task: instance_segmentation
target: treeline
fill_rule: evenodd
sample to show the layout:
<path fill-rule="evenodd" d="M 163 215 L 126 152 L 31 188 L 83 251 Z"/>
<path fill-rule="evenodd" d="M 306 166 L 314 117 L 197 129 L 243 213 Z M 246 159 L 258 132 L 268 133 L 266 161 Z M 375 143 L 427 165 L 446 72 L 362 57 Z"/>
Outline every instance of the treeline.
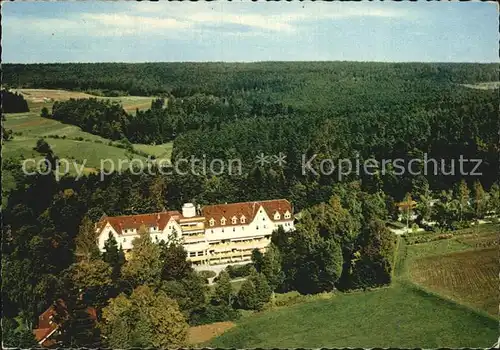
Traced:
<path fill-rule="evenodd" d="M 292 112 L 291 108 L 278 103 L 254 100 L 245 100 L 241 98 L 220 98 L 210 95 L 198 94 L 183 98 L 176 98 L 171 96 L 166 100 L 162 98 L 158 98 L 152 101 L 151 108 L 145 111 L 137 110 L 135 114 L 127 114 L 118 103 L 93 98 L 85 99 L 71 99 L 67 101 L 54 103 L 51 115 L 46 107 L 42 110 L 41 117 L 52 118 L 62 122 L 79 126 L 82 130 L 114 140 L 126 139 L 135 143 L 163 143 L 173 140 L 178 134 L 192 130 L 197 130 L 209 132 L 235 120 L 251 117 L 258 115 L 268 117 Z"/>
<path fill-rule="evenodd" d="M 16 113 L 29 112 L 29 108 L 27 102 L 21 94 L 3 89 L 1 91 L 1 104 L 2 108 L 1 109 L 2 113 Z"/>
<path fill-rule="evenodd" d="M 297 99 L 297 105 L 302 105 L 304 101 L 313 98 L 311 104 L 330 105 L 339 102 L 337 94 L 346 88 L 369 92 L 374 85 L 391 85 L 403 93 L 411 91 L 404 86 L 417 88 L 418 84 L 413 86 L 412 81 L 444 83 L 470 83 L 498 80 L 496 64 L 407 63 L 304 62 L 263 62 L 259 63 L 139 63 L 135 64 L 113 63 L 49 64 L 3 64 L 3 80 L 8 86 L 31 88 L 54 88 L 85 91 L 98 90 L 111 93 L 121 91 L 133 95 L 148 96 L 169 93 L 176 97 L 190 96 L 199 93 L 221 97 L 237 94 L 260 93 L 264 95 L 283 96 L 291 101 Z M 362 85 L 368 86 L 365 91 Z"/>
<path fill-rule="evenodd" d="M 53 106 L 51 115 L 48 114 L 48 110 L 44 108 L 41 115 L 43 117 L 50 117 L 62 122 L 79 126 L 82 130 L 114 140 L 119 140 L 125 137 L 129 122 L 129 116 L 118 103 L 107 100 L 99 100 L 95 98 L 87 99 L 72 99 L 62 102 L 56 101 Z"/>

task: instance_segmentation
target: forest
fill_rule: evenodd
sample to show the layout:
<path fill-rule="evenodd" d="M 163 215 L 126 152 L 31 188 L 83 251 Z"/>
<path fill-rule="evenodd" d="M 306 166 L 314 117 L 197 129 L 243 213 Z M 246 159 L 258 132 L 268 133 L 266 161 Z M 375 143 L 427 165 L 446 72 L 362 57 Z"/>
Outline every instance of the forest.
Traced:
<path fill-rule="evenodd" d="M 8 87 L 69 89 L 110 96 L 129 94 L 155 96 L 150 109 L 129 114 L 118 104 L 91 99 L 76 99 L 55 103 L 51 111 L 42 109 L 42 116 L 79 126 L 82 130 L 115 140 L 152 144 L 174 140 L 172 163 L 187 156 L 210 159 L 241 159 L 244 168 L 241 175 L 192 173 L 164 175 L 158 168 L 152 174 L 112 173 L 103 177 L 93 173 L 78 179 L 68 175 L 57 181 L 53 173 L 25 177 L 15 159 L 2 164 L 13 172 L 18 187 L 11 191 L 3 215 L 2 265 L 7 267 L 2 280 L 2 302 L 12 344 L 31 347 L 30 332 L 38 315 L 59 297 L 68 302 L 71 316 L 61 340 L 65 346 L 106 346 L 117 347 L 184 346 L 187 326 L 237 318 L 241 309 L 261 309 L 274 293 L 294 290 L 304 294 L 375 287 L 391 283 L 394 238 L 385 226 L 386 221 L 398 218 L 397 202 L 417 200 L 418 222 L 436 220 L 436 233 L 466 226 L 500 208 L 500 158 L 498 90 L 477 90 L 461 85 L 499 80 L 496 64 L 458 64 L 315 62 L 270 62 L 245 64 L 207 63 L 83 64 L 3 65 L 3 79 Z M 95 251 L 93 224 L 103 215 L 126 215 L 179 209 L 185 201 L 204 204 L 272 199 L 289 198 L 300 217 L 295 233 L 274 232 L 270 249 L 264 256 L 254 252 L 249 277 L 238 293 L 231 290 L 226 274 L 219 276 L 214 292 L 208 292 L 204 281 L 185 261 L 185 251 L 176 243 L 156 245 L 145 234 L 134 243 L 137 257 L 125 262 L 115 242 L 110 239 L 104 254 Z M 302 173 L 303 158 L 315 155 L 318 162 L 325 159 L 424 159 L 481 159 L 477 177 L 463 174 L 398 174 L 393 170 L 371 174 L 349 174 L 340 181 L 334 175 Z M 100 335 L 77 327 L 94 321 L 82 321 L 82 304 L 97 308 L 99 327 L 89 327 Z M 166 321 L 178 320 L 171 326 L 178 336 L 153 333 L 153 317 Z M 51 165 L 58 161 L 57 151 L 41 141 L 35 150 Z M 258 165 L 255 156 L 285 154 L 286 164 Z M 91 286 L 79 300 L 76 290 Z M 140 310 L 145 301 L 151 308 Z M 15 322 L 27 325 L 16 329 Z"/>
<path fill-rule="evenodd" d="M 27 102 L 22 95 L 3 89 L 1 91 L 2 113 L 17 113 L 28 112 L 29 110 Z"/>

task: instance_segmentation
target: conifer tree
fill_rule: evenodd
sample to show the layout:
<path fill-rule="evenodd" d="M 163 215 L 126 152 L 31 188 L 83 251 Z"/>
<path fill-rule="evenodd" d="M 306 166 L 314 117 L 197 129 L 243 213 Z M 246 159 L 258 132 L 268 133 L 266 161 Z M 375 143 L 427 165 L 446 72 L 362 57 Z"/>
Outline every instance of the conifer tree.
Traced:
<path fill-rule="evenodd" d="M 112 277 L 114 281 L 120 276 L 120 272 L 121 268 L 125 262 L 125 257 L 122 249 L 118 245 L 114 236 L 110 233 L 108 238 L 105 243 L 104 248 L 105 251 L 102 256 L 104 261 L 108 263 L 112 268 Z"/>
<path fill-rule="evenodd" d="M 259 299 L 256 292 L 255 286 L 251 280 L 247 278 L 243 283 L 239 291 L 237 296 L 238 302 L 239 307 L 243 309 L 252 310 L 257 310 L 259 303 Z"/>
<path fill-rule="evenodd" d="M 69 319 L 64 323 L 63 330 L 63 342 L 65 347 L 80 348 L 78 347 L 96 348 L 100 347 L 100 332 L 97 326 L 95 318 L 92 312 L 84 302 L 82 297 L 78 297 L 73 305 L 69 306 Z"/>
<path fill-rule="evenodd" d="M 229 275 L 226 271 L 222 271 L 219 275 L 217 282 L 215 286 L 214 294 L 212 298 L 212 304 L 217 305 L 226 305 L 231 306 L 233 298 L 233 289 L 231 284 Z"/>

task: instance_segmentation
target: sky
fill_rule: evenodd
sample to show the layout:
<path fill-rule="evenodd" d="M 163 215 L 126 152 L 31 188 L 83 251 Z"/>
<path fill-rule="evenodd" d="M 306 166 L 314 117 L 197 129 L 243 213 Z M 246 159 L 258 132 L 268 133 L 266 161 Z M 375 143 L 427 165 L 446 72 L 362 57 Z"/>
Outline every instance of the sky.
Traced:
<path fill-rule="evenodd" d="M 2 2 L 2 61 L 6 63 L 97 62 L 225 61 L 234 62 L 275 61 L 379 61 L 402 62 L 414 61 L 427 62 L 499 62 L 498 8 L 496 4 L 480 2 L 354 2 L 252 2 L 228 1 L 188 2 L 82 1 L 56 2 Z"/>

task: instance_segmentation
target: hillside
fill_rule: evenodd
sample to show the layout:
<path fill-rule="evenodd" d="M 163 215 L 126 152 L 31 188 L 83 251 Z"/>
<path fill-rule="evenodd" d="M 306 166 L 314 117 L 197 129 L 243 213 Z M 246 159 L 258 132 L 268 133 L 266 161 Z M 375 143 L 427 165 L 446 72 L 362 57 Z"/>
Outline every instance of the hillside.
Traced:
<path fill-rule="evenodd" d="M 106 162 L 100 163 L 106 158 L 117 162 L 119 159 L 126 160 L 130 158 L 131 154 L 118 143 L 99 136 L 84 132 L 80 128 L 51 119 L 39 117 L 42 107 L 50 108 L 55 101 L 64 101 L 70 98 L 85 98 L 96 97 L 88 94 L 76 92 L 60 90 L 32 89 L 20 89 L 16 91 L 23 95 L 28 102 L 30 112 L 6 114 L 2 125 L 8 130 L 12 130 L 13 138 L 3 144 L 2 155 L 4 160 L 12 160 L 20 162 L 24 159 L 34 158 L 37 162 L 43 157 L 33 149 L 38 138 L 44 138 L 58 157 L 67 159 L 71 164 L 68 172 L 72 175 L 76 175 L 76 167 L 83 167 L 84 173 L 95 172 L 103 164 L 107 166 Z M 153 145 L 133 144 L 134 149 L 143 153 L 132 155 L 137 158 L 145 161 L 147 155 L 170 159 L 172 148 L 172 143 Z M 97 97 L 103 99 L 107 99 L 121 103 L 126 110 L 132 113 L 137 109 L 149 108 L 153 97 L 131 96 L 122 97 Z M 5 200 L 5 193 L 15 186 L 15 181 L 12 176 L 9 169 L 5 169 L 2 179 L 2 188 L 3 196 Z"/>
<path fill-rule="evenodd" d="M 291 348 L 298 347 L 381 347 L 422 348 L 489 347 L 496 342 L 498 336 L 496 316 L 498 307 L 496 287 L 497 271 L 492 264 L 495 249 L 486 249 L 461 241 L 470 238 L 457 231 L 455 238 L 412 245 L 407 245 L 401 240 L 397 257 L 396 281 L 389 287 L 371 291 L 343 294 L 339 292 L 327 300 L 316 300 L 297 305 L 258 313 L 243 319 L 233 328 L 208 343 L 210 347 L 262 348 L 281 347 Z M 483 226 L 474 240 L 485 242 L 497 237 L 500 230 L 499 224 Z"/>

